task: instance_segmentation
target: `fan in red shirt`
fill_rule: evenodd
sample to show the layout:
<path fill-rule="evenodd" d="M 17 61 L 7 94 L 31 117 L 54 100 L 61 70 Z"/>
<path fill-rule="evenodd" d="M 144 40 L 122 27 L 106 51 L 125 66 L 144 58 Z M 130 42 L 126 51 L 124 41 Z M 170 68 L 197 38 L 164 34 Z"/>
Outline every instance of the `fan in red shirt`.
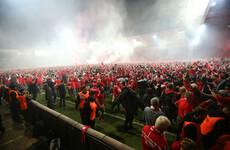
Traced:
<path fill-rule="evenodd" d="M 9 79 L 7 78 L 6 78 L 2 81 L 4 81 L 4 84 L 8 86 L 10 83 Z"/>
<path fill-rule="evenodd" d="M 193 112 L 193 109 L 190 101 L 189 100 L 191 96 L 192 98 L 192 93 L 187 91 L 186 91 L 179 100 L 175 102 L 175 103 L 178 108 L 178 115 L 176 119 L 177 129 L 181 123 L 182 123 L 184 118 L 187 113 Z"/>
<path fill-rule="evenodd" d="M 109 78 L 109 74 L 105 79 L 106 80 L 106 84 L 105 84 L 107 95 L 111 94 L 110 93 L 110 83 L 112 80 L 110 76 Z"/>
<path fill-rule="evenodd" d="M 18 80 L 21 85 L 22 85 L 25 90 L 27 90 L 26 83 L 26 81 L 23 75 L 22 77 L 18 77 Z"/>
<path fill-rule="evenodd" d="M 97 97 L 100 91 L 97 87 L 97 84 L 95 83 L 93 83 L 93 86 L 90 90 L 90 92 L 94 92 L 95 94 L 95 99 L 97 99 Z"/>
<path fill-rule="evenodd" d="M 43 80 L 39 75 L 38 77 L 37 85 L 39 88 L 41 93 L 42 89 Z"/>
<path fill-rule="evenodd" d="M 62 76 L 63 74 L 60 70 L 59 74 L 59 78 L 62 79 Z"/>
<path fill-rule="evenodd" d="M 80 81 L 80 87 L 85 86 L 85 81 L 81 76 Z"/>
<path fill-rule="evenodd" d="M 55 88 L 59 87 L 58 86 L 61 82 L 61 81 L 57 76 L 57 79 L 55 81 L 56 87 Z"/>
<path fill-rule="evenodd" d="M 69 81 L 68 81 L 66 86 L 67 86 L 69 90 L 70 98 L 74 100 L 76 99 L 76 91 L 75 84 L 70 77 Z"/>
<path fill-rule="evenodd" d="M 200 97 L 201 97 L 200 95 L 200 91 L 198 89 L 198 85 L 194 83 L 191 84 L 189 81 L 188 82 L 186 78 L 187 74 L 186 72 L 184 75 L 183 73 L 183 82 L 184 86 L 186 89 L 187 90 L 192 92 L 194 96 L 191 100 L 192 101 L 190 101 L 193 108 L 197 107 L 201 100 Z"/>
<path fill-rule="evenodd" d="M 75 92 L 78 92 L 80 88 L 80 85 L 77 77 L 75 76 L 73 79 L 74 85 L 75 83 L 75 88 L 77 91 Z M 81 85 L 84 86 L 84 84 Z"/>
<path fill-rule="evenodd" d="M 188 100 L 190 96 L 192 93 L 190 95 L 190 92 L 185 92 L 184 97 L 182 97 L 177 101 L 174 103 L 177 105 L 178 109 L 178 115 L 183 118 L 184 118 L 184 116 L 188 113 L 193 112 L 193 109 L 189 100 Z"/>
<path fill-rule="evenodd" d="M 165 134 L 164 133 L 171 124 L 168 118 L 164 116 L 159 116 L 161 117 L 158 117 L 155 123 L 155 126 L 150 126 L 148 125 L 144 126 L 143 130 L 142 131 L 142 146 L 143 150 L 167 150 L 168 148 L 167 142 L 165 138 Z"/>
<path fill-rule="evenodd" d="M 136 92 L 137 92 L 138 86 L 137 79 L 134 75 L 131 79 L 131 76 L 128 83 L 128 87 L 129 87 Z"/>
<path fill-rule="evenodd" d="M 98 78 L 97 81 L 97 86 L 100 87 L 101 86 L 105 86 L 103 82 L 102 83 L 100 78 Z"/>
<path fill-rule="evenodd" d="M 118 81 L 115 79 L 114 85 L 113 88 L 113 98 L 112 102 L 117 99 L 117 97 L 121 94 L 122 90 L 119 85 Z M 117 111 L 120 112 L 120 104 L 117 104 Z M 115 107 L 112 107 L 112 111 L 113 109 Z"/>
<path fill-rule="evenodd" d="M 96 101 L 97 104 L 100 111 L 101 111 L 98 119 L 100 121 L 104 121 L 103 117 L 105 110 L 104 104 L 106 103 L 105 98 L 104 91 L 104 87 L 102 86 L 99 88 L 100 90 L 97 96 Z"/>

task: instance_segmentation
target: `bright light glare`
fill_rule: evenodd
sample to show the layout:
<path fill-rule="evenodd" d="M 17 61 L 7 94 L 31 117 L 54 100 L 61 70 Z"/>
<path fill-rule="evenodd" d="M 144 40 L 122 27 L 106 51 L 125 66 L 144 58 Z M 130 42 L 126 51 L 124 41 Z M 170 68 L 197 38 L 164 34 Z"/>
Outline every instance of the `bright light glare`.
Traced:
<path fill-rule="evenodd" d="M 71 30 L 69 29 L 64 29 L 62 33 L 64 39 L 68 40 L 73 38 L 73 35 Z"/>
<path fill-rule="evenodd" d="M 212 7 L 216 5 L 216 2 L 212 2 L 211 5 Z"/>
<path fill-rule="evenodd" d="M 205 24 L 204 24 L 200 26 L 198 30 L 199 33 L 202 33 L 205 29 L 206 28 Z"/>
<path fill-rule="evenodd" d="M 138 41 L 135 39 L 133 39 L 133 43 L 135 47 L 141 46 L 142 44 L 142 42 Z M 121 45 L 120 43 L 119 45 Z M 123 43 L 123 45 L 124 45 L 124 44 Z"/>
<path fill-rule="evenodd" d="M 62 36 L 62 40 L 61 42 L 64 48 L 66 48 L 70 50 L 71 49 L 75 49 L 73 48 L 77 46 L 77 42 L 75 36 L 74 37 L 74 32 L 71 31 L 73 30 L 71 30 L 67 28 L 63 30 L 61 36 Z"/>
<path fill-rule="evenodd" d="M 92 57 L 88 60 L 87 61 L 88 64 L 94 64 L 98 63 L 97 57 L 95 56 L 90 56 Z"/>
<path fill-rule="evenodd" d="M 198 36 L 194 39 L 193 43 L 194 41 L 194 44 L 198 44 L 200 41 L 200 37 Z"/>
<path fill-rule="evenodd" d="M 137 42 L 136 39 L 133 39 L 133 43 L 135 44 Z"/>
<path fill-rule="evenodd" d="M 151 38 L 156 39 L 158 37 L 155 35 Z"/>
<path fill-rule="evenodd" d="M 210 0 L 188 0 L 187 4 L 187 8 L 183 9 L 185 10 L 184 15 L 185 22 L 186 26 L 188 29 L 188 30 L 193 31 L 194 29 L 194 27 L 196 27 L 202 19 L 206 9 L 208 5 Z M 197 11 L 194 11 L 195 10 Z"/>
<path fill-rule="evenodd" d="M 47 57 L 48 55 L 49 54 L 45 51 L 41 51 L 37 50 L 35 52 L 35 56 L 42 57 L 43 56 Z"/>

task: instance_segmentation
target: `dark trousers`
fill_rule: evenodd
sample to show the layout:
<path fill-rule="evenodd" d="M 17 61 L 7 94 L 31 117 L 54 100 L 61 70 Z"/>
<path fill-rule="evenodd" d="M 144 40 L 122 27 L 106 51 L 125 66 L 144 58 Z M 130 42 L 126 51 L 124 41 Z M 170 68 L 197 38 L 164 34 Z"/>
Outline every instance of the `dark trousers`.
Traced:
<path fill-rule="evenodd" d="M 0 131 L 5 132 L 5 128 L 3 127 L 1 115 L 0 116 Z"/>
<path fill-rule="evenodd" d="M 19 120 L 19 105 L 16 103 L 11 103 L 11 107 L 12 117 L 15 122 L 18 118 Z"/>
<path fill-rule="evenodd" d="M 25 121 L 28 122 L 29 120 L 29 118 L 28 109 L 26 110 L 21 110 L 21 114 L 23 115 Z"/>
<path fill-rule="evenodd" d="M 180 124 L 182 124 L 184 120 L 181 116 L 178 115 L 176 118 L 176 124 L 177 130 L 179 128 Z"/>
<path fill-rule="evenodd" d="M 117 108 L 118 113 L 120 110 L 120 104 L 116 104 Z M 116 105 L 112 105 L 111 109 L 112 107 L 112 111 L 113 110 L 115 106 Z"/>
<path fill-rule="evenodd" d="M 139 91 L 140 93 L 140 100 L 143 100 L 143 96 L 144 96 L 146 92 L 145 88 L 143 91 L 143 89 Z"/>
<path fill-rule="evenodd" d="M 54 109 L 54 108 L 52 100 L 48 100 L 47 105 L 48 108 L 53 109 Z"/>
<path fill-rule="evenodd" d="M 133 126 L 132 127 L 132 122 L 134 118 L 134 116 L 132 114 L 128 113 L 126 113 L 125 116 L 125 128 L 127 131 L 128 127 L 128 123 L 129 125 L 129 127 L 132 128 Z"/>
<path fill-rule="evenodd" d="M 84 114 L 83 113 L 83 109 L 81 109 L 79 108 L 81 119 L 83 124 L 85 125 Z"/>
<path fill-rule="evenodd" d="M 165 109 L 166 118 L 167 116 L 168 118 L 172 123 L 172 120 L 175 120 L 177 115 L 177 108 L 175 106 L 171 105 L 170 106 L 166 106 Z"/>
<path fill-rule="evenodd" d="M 60 95 L 60 106 L 65 106 L 65 95 Z"/>
<path fill-rule="evenodd" d="M 0 105 L 2 105 L 2 96 L 0 94 Z"/>
<path fill-rule="evenodd" d="M 90 128 L 95 129 L 95 119 L 91 120 L 89 119 L 88 123 L 85 125 L 92 127 Z"/>
<path fill-rule="evenodd" d="M 55 89 L 52 89 L 52 91 L 53 103 L 56 103 L 56 93 Z"/>
<path fill-rule="evenodd" d="M 37 100 L 38 96 L 38 92 L 37 91 L 32 93 L 33 97 L 32 99 L 35 100 Z"/>

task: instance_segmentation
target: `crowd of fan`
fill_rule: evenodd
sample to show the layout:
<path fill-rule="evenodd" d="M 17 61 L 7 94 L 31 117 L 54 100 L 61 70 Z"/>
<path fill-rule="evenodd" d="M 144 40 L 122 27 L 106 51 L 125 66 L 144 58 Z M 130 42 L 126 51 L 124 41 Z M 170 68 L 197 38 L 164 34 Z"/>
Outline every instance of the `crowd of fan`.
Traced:
<path fill-rule="evenodd" d="M 49 108 L 54 109 L 56 102 L 57 94 L 60 98 L 60 107 L 65 107 L 66 88 L 72 100 L 76 102 L 76 109 L 80 111 L 82 123 L 90 126 L 94 129 L 95 123 L 96 108 L 100 110 L 99 120 L 103 122 L 104 105 L 106 96 L 113 95 L 112 101 L 115 102 L 111 109 L 117 106 L 116 111 L 120 111 L 120 104 L 116 102 L 122 92 L 127 87 L 138 93 L 138 97 L 143 105 L 143 118 L 146 123 L 142 132 L 142 141 L 143 149 L 169 149 L 163 133 L 168 129 L 172 122 L 175 122 L 177 131 L 177 141 L 172 144 L 172 149 L 200 149 L 202 144 L 205 149 L 219 149 L 222 147 L 229 147 L 230 139 L 229 116 L 230 118 L 230 65 L 226 62 L 196 62 L 190 63 L 179 62 L 151 64 L 139 64 L 89 65 L 66 67 L 46 68 L 22 70 L 18 70 L 1 72 L 1 95 L 0 104 L 2 98 L 6 100 L 10 101 L 13 119 L 17 120 L 19 111 L 17 108 L 19 104 L 26 117 L 26 109 L 24 106 L 23 98 L 17 98 L 26 94 L 25 90 L 29 92 L 25 99 L 28 104 L 30 93 L 32 99 L 37 100 L 38 94 L 45 90 L 45 99 Z M 124 107 L 124 111 L 126 118 L 125 125 L 125 129 L 133 128 L 132 123 L 134 114 Z"/>

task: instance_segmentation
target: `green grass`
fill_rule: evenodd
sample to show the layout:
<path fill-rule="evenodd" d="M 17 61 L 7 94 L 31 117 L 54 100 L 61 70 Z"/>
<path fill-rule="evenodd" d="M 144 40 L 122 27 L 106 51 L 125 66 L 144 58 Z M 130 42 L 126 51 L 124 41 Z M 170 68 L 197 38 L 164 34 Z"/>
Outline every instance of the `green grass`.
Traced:
<path fill-rule="evenodd" d="M 124 120 L 113 117 L 110 115 L 118 116 L 116 117 L 124 118 L 124 115 L 121 113 L 116 113 L 111 110 L 112 103 L 111 101 L 112 97 L 110 96 L 105 98 L 107 103 L 105 106 L 106 112 L 108 115 L 104 114 L 104 120 L 106 121 L 98 121 L 96 117 L 96 121 L 95 130 L 96 130 L 105 134 L 135 149 L 140 150 L 142 149 L 141 137 L 141 133 L 143 126 L 144 122 L 142 120 L 142 110 L 139 110 L 138 114 L 139 115 L 134 118 L 134 125 L 135 129 L 130 130 L 127 132 L 124 131 Z M 59 99 L 57 99 L 57 106 L 55 106 L 54 110 L 65 115 L 74 120 L 81 123 L 80 112 L 76 111 L 76 110 L 72 100 L 71 102 L 69 95 L 67 95 L 66 98 L 66 107 L 60 107 L 59 104 Z M 166 138 L 168 142 L 169 147 L 174 140 L 175 142 L 175 136 L 166 133 Z M 45 105 L 44 99 L 44 95 L 40 94 L 38 100 L 41 104 Z"/>

